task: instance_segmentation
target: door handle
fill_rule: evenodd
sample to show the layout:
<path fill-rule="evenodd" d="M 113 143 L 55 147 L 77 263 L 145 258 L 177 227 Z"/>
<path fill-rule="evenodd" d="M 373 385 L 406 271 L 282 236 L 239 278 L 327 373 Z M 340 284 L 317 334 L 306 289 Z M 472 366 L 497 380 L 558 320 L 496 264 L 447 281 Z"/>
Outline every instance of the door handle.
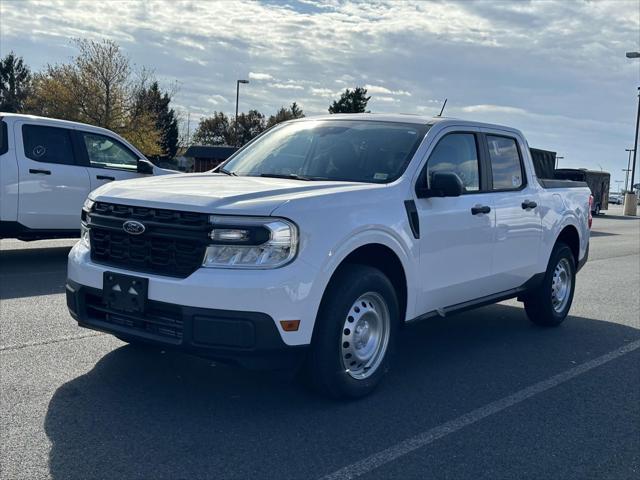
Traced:
<path fill-rule="evenodd" d="M 34 174 L 38 174 L 51 175 L 51 171 L 42 169 L 29 169 L 29 173 Z"/>
<path fill-rule="evenodd" d="M 99 180 L 103 180 L 114 181 L 115 179 L 115 177 L 103 175 L 98 175 L 95 177 Z"/>
<path fill-rule="evenodd" d="M 533 209 L 537 207 L 537 203 L 534 201 L 525 200 L 522 204 L 521 203 L 522 209 L 528 210 L 529 209 Z"/>
<path fill-rule="evenodd" d="M 471 208 L 471 212 L 473 215 L 484 214 L 490 213 L 491 209 L 490 207 L 485 205 L 486 206 L 476 206 Z"/>

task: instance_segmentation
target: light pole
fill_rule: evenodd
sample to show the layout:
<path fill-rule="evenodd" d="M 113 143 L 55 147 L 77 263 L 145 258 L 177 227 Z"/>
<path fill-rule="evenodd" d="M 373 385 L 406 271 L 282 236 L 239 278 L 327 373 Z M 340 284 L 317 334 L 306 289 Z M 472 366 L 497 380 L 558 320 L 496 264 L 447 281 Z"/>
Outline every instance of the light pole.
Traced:
<path fill-rule="evenodd" d="M 640 126 L 640 87 L 638 87 L 638 103 L 636 121 L 635 138 L 633 148 L 633 161 L 631 169 L 631 193 L 625 193 L 624 215 L 635 216 L 637 212 L 637 197 L 634 191 L 636 163 L 638 144 L 638 138 Z M 636 52 L 627 52 L 626 57 L 630 59 L 640 59 L 640 52 L 634 51 Z"/>
<path fill-rule="evenodd" d="M 239 88 L 240 84 L 247 84 L 250 82 L 247 80 L 240 79 L 238 80 L 237 80 L 236 103 L 235 109 L 234 128 L 234 133 L 236 146 L 238 146 L 238 116 L 239 94 Z"/>
<path fill-rule="evenodd" d="M 628 173 L 632 170 L 630 169 L 631 163 L 631 153 L 635 151 L 636 150 L 632 148 L 630 149 L 625 149 L 626 152 L 629 152 L 628 165 L 626 170 L 622 170 L 626 172 L 625 183 L 625 192 L 628 191 Z"/>
<path fill-rule="evenodd" d="M 559 160 L 566 158 L 563 156 L 556 156 L 556 163 L 555 168 L 558 169 L 559 164 Z"/>

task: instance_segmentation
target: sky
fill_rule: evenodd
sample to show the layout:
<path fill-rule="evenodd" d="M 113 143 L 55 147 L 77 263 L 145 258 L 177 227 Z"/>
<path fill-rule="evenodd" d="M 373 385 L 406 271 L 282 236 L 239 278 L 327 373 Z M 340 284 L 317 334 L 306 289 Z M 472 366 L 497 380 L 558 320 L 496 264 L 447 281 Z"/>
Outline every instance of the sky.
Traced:
<path fill-rule="evenodd" d="M 616 180 L 624 180 L 628 157 L 625 148 L 633 148 L 640 70 L 640 59 L 626 59 L 625 51 L 640 51 L 640 0 L 559 1 L 369 1 L 365 2 L 300 0 L 261 2 L 244 1 L 0 0 L 0 57 L 14 50 L 35 72 L 48 64 L 66 62 L 76 53 L 72 38 L 110 39 L 117 42 L 138 68 L 150 68 L 165 87 L 178 86 L 173 105 L 193 131 L 199 118 L 217 111 L 234 114 L 236 79 L 248 79 L 251 83 L 241 86 L 240 111 L 256 108 L 267 116 L 296 100 L 307 115 L 322 114 L 345 87 L 365 86 L 371 96 L 370 111 L 435 115 L 447 97 L 446 116 L 503 124 L 522 129 L 532 146 L 559 152 L 560 166 L 603 169 L 612 173 L 612 190 L 618 190 Z"/>

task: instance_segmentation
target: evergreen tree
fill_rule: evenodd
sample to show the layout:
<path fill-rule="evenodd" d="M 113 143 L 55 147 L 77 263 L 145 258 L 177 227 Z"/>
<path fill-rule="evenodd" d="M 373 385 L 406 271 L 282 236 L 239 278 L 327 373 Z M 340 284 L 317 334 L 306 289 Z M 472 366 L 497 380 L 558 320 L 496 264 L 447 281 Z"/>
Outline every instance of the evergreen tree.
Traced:
<path fill-rule="evenodd" d="M 304 113 L 297 104 L 296 102 L 293 102 L 289 108 L 283 106 L 275 114 L 270 116 L 267 122 L 267 128 L 271 127 L 281 122 L 293 119 L 300 118 L 304 117 Z"/>
<path fill-rule="evenodd" d="M 178 143 L 178 124 L 174 110 L 168 107 L 171 101 L 169 93 L 161 91 L 156 80 L 147 88 L 141 88 L 137 94 L 137 109 L 147 112 L 155 119 L 156 128 L 159 133 L 160 139 L 161 156 L 168 158 L 173 158 L 176 154 Z"/>
<path fill-rule="evenodd" d="M 366 95 L 367 93 L 367 89 L 362 87 L 357 87 L 352 90 L 347 89 L 341 94 L 340 98 L 332 103 L 328 110 L 330 114 L 339 113 L 362 113 L 366 112 L 366 106 L 371 97 Z"/>
<path fill-rule="evenodd" d="M 21 112 L 24 110 L 25 102 L 30 92 L 32 76 L 29 69 L 24 63 L 22 57 L 18 57 L 12 52 L 0 60 L 0 111 L 14 113 Z"/>

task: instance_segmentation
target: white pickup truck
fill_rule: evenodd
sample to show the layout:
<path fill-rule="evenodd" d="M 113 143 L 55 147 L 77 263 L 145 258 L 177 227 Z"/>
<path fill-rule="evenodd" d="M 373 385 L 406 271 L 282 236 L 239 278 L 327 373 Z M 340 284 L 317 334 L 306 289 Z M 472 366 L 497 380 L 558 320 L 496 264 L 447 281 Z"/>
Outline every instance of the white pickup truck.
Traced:
<path fill-rule="evenodd" d="M 81 326 L 112 333 L 126 342 L 154 344 L 252 367 L 303 365 L 310 379 L 321 391 L 337 397 L 357 397 L 369 393 L 386 373 L 399 329 L 406 323 L 516 297 L 524 302 L 527 315 L 536 324 L 548 326 L 561 324 L 571 307 L 576 273 L 587 260 L 591 221 L 589 188 L 580 182 L 537 180 L 526 140 L 516 129 L 461 120 L 395 115 L 352 114 L 307 118 L 280 124 L 240 150 L 215 172 L 115 182 L 95 190 L 84 205 L 82 238 L 69 254 L 67 290 L 68 309 Z"/>
<path fill-rule="evenodd" d="M 25 240 L 78 236 L 80 229 L 80 210 L 90 191 L 108 182 L 173 172 L 156 167 L 147 160 L 142 153 L 118 135 L 108 130 L 85 124 L 35 116 L 0 113 L 0 238 L 17 238 Z"/>

